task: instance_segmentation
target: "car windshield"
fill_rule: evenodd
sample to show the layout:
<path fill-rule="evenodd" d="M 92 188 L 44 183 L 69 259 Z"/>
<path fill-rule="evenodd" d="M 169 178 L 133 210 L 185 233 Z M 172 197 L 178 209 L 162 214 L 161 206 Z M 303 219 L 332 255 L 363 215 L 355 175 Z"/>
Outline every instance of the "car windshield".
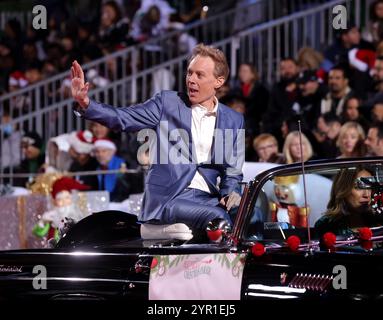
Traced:
<path fill-rule="evenodd" d="M 306 169 L 305 182 L 301 170 L 291 171 L 278 171 L 263 183 L 259 192 L 253 195 L 244 233 L 244 240 L 262 240 L 283 239 L 291 234 L 300 234 L 305 240 L 309 226 L 312 238 L 317 238 L 329 231 L 339 235 L 349 236 L 360 227 L 373 227 L 383 225 L 383 170 L 382 163 L 371 163 L 356 164 L 351 162 L 347 165 L 343 163 Z"/>

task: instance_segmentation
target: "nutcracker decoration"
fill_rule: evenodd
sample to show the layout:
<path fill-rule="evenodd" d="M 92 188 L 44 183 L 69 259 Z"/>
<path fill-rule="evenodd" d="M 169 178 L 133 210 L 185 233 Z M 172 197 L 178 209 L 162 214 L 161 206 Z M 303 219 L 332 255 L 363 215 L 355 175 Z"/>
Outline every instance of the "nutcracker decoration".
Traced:
<path fill-rule="evenodd" d="M 303 189 L 299 183 L 299 175 L 292 176 L 279 176 L 274 179 L 274 191 L 277 201 L 271 204 L 272 214 L 272 222 L 281 222 L 288 223 L 294 227 L 307 227 L 308 219 L 308 213 L 303 204 Z"/>

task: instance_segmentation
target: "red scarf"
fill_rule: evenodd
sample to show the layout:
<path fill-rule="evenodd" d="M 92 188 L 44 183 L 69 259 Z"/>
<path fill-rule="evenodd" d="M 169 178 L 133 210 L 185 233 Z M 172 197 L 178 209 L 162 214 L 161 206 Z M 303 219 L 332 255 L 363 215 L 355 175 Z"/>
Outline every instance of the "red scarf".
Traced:
<path fill-rule="evenodd" d="M 243 83 L 241 87 L 243 95 L 246 97 L 248 97 L 250 93 L 251 89 L 250 91 L 252 85 L 251 83 L 247 84 Z"/>

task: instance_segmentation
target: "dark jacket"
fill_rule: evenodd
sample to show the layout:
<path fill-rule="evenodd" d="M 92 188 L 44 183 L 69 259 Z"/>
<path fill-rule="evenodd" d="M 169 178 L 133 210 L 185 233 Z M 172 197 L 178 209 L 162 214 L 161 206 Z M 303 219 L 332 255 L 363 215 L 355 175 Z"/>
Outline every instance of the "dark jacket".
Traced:
<path fill-rule="evenodd" d="M 86 164 L 82 165 L 76 161 L 74 161 L 71 165 L 69 169 L 69 172 L 78 172 L 89 171 L 93 171 L 97 170 L 98 164 L 97 160 L 91 156 L 89 160 Z M 91 187 L 91 190 L 98 190 L 98 184 L 97 175 L 82 175 L 84 176 L 79 175 L 76 179 L 87 185 Z"/>
<path fill-rule="evenodd" d="M 381 225 L 383 222 L 383 217 L 372 212 L 368 210 L 364 212 L 355 213 L 351 213 L 346 207 L 341 213 L 337 214 L 326 214 L 321 217 L 315 224 L 315 228 L 317 233 L 321 236 L 327 232 L 331 232 L 337 235 L 349 236 L 354 233 L 353 228 L 366 227 L 371 227 Z"/>
<path fill-rule="evenodd" d="M 46 154 L 42 153 L 35 159 L 24 159 L 20 164 L 14 171 L 14 173 L 37 173 L 41 172 L 42 174 L 42 165 L 44 164 L 45 160 L 45 155 Z M 28 180 L 28 178 L 16 178 L 12 181 L 14 186 L 26 187 Z"/>
<path fill-rule="evenodd" d="M 296 89 L 291 92 L 286 92 L 286 87 L 290 84 L 296 80 L 293 79 L 289 81 L 283 80 L 274 85 L 271 91 L 270 95 L 269 108 L 265 113 L 263 119 L 263 132 L 272 133 L 282 143 L 280 128 L 282 124 L 283 120 L 287 119 L 293 116 L 295 113 L 292 108 L 298 97 L 298 90 Z"/>
<path fill-rule="evenodd" d="M 300 107 L 299 113 L 302 117 L 306 127 L 311 128 L 315 127 L 317 120 L 321 113 L 321 102 L 325 97 L 328 91 L 327 87 L 320 83 L 317 90 L 314 94 L 307 96 L 303 96 L 300 94 L 298 95 L 297 102 Z"/>
<path fill-rule="evenodd" d="M 234 96 L 237 96 L 244 100 L 246 107 L 246 113 L 245 117 L 254 129 L 254 134 L 259 134 L 259 129 L 260 123 L 264 114 L 268 107 L 269 101 L 269 92 L 263 84 L 257 81 L 252 86 L 248 95 L 246 97 L 244 94 L 240 83 L 236 82 L 230 94 Z"/>

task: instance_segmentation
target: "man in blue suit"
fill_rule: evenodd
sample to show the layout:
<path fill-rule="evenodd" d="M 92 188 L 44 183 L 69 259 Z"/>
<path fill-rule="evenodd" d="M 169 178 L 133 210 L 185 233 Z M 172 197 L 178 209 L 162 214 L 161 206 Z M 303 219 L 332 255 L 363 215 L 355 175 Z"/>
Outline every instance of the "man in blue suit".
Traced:
<path fill-rule="evenodd" d="M 186 79 L 187 95 L 171 91 L 162 91 L 143 103 L 128 107 L 115 107 L 90 100 L 88 96 L 89 83 L 85 83 L 83 70 L 76 60 L 71 67 L 72 85 L 72 95 L 79 105 L 78 110 L 84 118 L 98 122 L 114 130 L 133 131 L 150 128 L 155 141 L 155 151 L 151 158 L 151 164 L 146 181 L 142 213 L 139 217 L 139 221 L 161 224 L 184 223 L 193 228 L 205 228 L 209 221 L 218 218 L 225 219 L 230 222 L 229 210 L 239 204 L 240 197 L 238 192 L 239 184 L 242 180 L 242 166 L 244 159 L 244 121 L 243 116 L 219 102 L 215 96 L 217 89 L 223 85 L 228 77 L 229 69 L 223 52 L 218 49 L 200 44 L 195 48 L 188 64 Z"/>

